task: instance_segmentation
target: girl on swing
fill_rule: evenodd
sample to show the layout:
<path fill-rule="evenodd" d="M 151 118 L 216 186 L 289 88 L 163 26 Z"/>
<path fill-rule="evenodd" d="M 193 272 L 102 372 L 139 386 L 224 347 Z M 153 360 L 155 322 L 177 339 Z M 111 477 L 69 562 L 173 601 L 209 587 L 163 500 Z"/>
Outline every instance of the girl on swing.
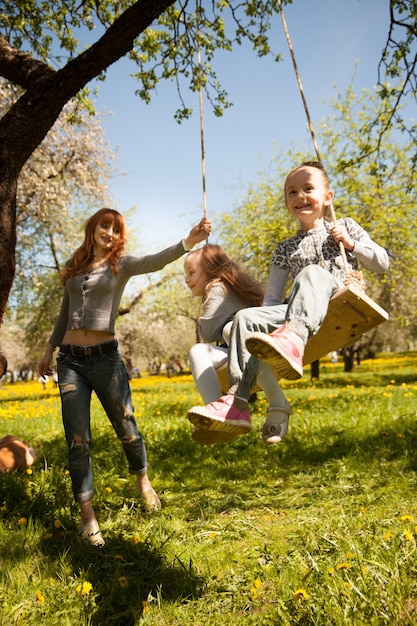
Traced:
<path fill-rule="evenodd" d="M 247 307 L 261 306 L 263 298 L 263 291 L 260 285 L 231 260 L 220 246 L 206 243 L 203 247 L 189 253 L 184 261 L 185 281 L 193 296 L 198 296 L 202 298 L 197 328 L 199 336 L 205 343 L 196 343 L 189 351 L 190 367 L 197 387 L 204 402 L 209 403 L 215 401 L 221 393 L 221 385 L 216 370 L 228 362 L 228 342 L 233 318 L 238 311 Z M 262 441 L 268 445 L 281 442 L 287 433 L 290 413 L 290 406 L 277 382 L 274 373 L 268 365 L 261 363 L 257 377 L 257 382 L 267 397 L 269 405 L 267 412 L 267 418 L 262 428 Z M 193 439 L 200 444 L 212 444 L 230 441 L 240 434 L 251 431 L 251 422 L 243 421 L 240 427 L 237 421 L 231 431 L 195 428 L 192 434 Z M 216 342 L 223 345 L 212 345 Z"/>
<path fill-rule="evenodd" d="M 236 313 L 231 330 L 229 344 L 229 377 L 231 384 L 227 394 L 204 406 L 194 406 L 188 413 L 189 420 L 197 427 L 209 430 L 234 432 L 245 423 L 250 424 L 248 400 L 257 375 L 259 360 L 270 364 L 278 378 L 294 380 L 302 377 L 304 348 L 310 335 L 317 333 L 325 317 L 330 299 L 335 292 L 343 286 L 346 278 L 343 261 L 340 253 L 339 242 L 345 247 L 348 264 L 353 270 L 357 270 L 358 261 L 368 270 L 377 273 L 386 271 L 389 264 L 387 252 L 370 238 L 366 231 L 351 218 L 342 218 L 331 224 L 325 222 L 325 211 L 334 198 L 327 175 L 321 163 L 316 160 L 302 164 L 291 171 L 286 178 L 284 189 L 286 206 L 290 214 L 298 220 L 299 229 L 293 237 L 278 244 L 272 259 L 268 286 L 263 307 L 242 309 Z M 282 304 L 285 286 L 290 275 L 293 282 L 287 305 Z"/>
<path fill-rule="evenodd" d="M 135 420 L 128 377 L 115 335 L 115 321 L 123 291 L 130 277 L 160 270 L 207 237 L 211 231 L 211 222 L 204 218 L 190 232 L 185 239 L 158 253 L 139 257 L 125 255 L 126 227 L 122 215 L 113 209 L 102 208 L 86 221 L 84 241 L 68 261 L 62 275 L 64 291 L 60 312 L 55 327 L 38 368 L 40 376 L 52 375 L 51 362 L 54 351 L 58 345 L 57 367 L 64 429 L 68 448 L 68 463 L 74 497 L 80 508 L 82 536 L 93 545 L 100 546 L 105 544 L 91 503 L 94 495 L 90 451 L 91 445 L 90 404 L 92 392 L 96 393 L 121 443 L 129 465 L 129 472 L 136 477 L 136 486 L 148 511 L 159 510 L 161 503 L 147 475 L 148 466 L 145 445 Z"/>

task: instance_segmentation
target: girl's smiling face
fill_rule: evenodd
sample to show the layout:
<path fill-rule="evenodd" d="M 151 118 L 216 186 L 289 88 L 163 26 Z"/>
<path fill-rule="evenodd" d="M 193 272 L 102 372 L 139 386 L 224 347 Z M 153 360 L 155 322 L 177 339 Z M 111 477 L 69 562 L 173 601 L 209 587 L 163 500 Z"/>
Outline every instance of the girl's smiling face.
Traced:
<path fill-rule="evenodd" d="M 285 185 L 285 199 L 288 210 L 291 214 L 299 220 L 301 228 L 304 230 L 315 228 L 323 221 L 325 209 L 331 202 L 333 198 L 333 193 L 328 187 L 327 182 L 321 171 L 316 168 L 308 166 L 303 166 L 295 170 L 288 175 Z"/>
<path fill-rule="evenodd" d="M 202 269 L 200 259 L 201 255 L 198 250 L 197 251 L 190 253 L 185 260 L 184 264 L 185 276 L 185 281 L 193 296 L 203 296 L 205 288 L 210 279 L 207 273 Z"/>

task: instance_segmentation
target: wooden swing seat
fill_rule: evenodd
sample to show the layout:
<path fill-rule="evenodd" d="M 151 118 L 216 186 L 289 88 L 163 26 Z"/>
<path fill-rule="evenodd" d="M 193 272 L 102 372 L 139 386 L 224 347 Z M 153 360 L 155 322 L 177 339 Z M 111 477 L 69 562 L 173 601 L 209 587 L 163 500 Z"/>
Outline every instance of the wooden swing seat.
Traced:
<path fill-rule="evenodd" d="M 344 287 L 337 291 L 330 300 L 326 316 L 318 332 L 309 339 L 306 346 L 303 363 L 307 365 L 331 352 L 354 342 L 365 333 L 389 319 L 388 313 L 370 298 L 357 286 L 352 284 Z"/>
<path fill-rule="evenodd" d="M 330 300 L 326 316 L 318 332 L 309 339 L 306 346 L 303 363 L 307 365 L 338 349 L 354 342 L 365 333 L 389 319 L 388 313 L 370 298 L 357 286 L 352 284 L 344 287 L 337 291 Z M 224 393 L 229 389 L 227 371 L 227 365 L 224 364 L 216 370 Z M 252 391 L 255 392 L 261 390 L 257 384 Z"/>

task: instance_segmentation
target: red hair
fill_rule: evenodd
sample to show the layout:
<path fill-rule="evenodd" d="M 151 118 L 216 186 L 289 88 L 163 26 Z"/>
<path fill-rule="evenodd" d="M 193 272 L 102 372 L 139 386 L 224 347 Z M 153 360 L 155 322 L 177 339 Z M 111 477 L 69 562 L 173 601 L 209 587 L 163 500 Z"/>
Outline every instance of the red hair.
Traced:
<path fill-rule="evenodd" d="M 94 236 L 95 230 L 98 224 L 111 225 L 120 232 L 120 237 L 112 249 L 107 252 L 106 259 L 113 273 L 117 273 L 120 256 L 125 252 L 125 248 L 127 231 L 123 216 L 116 210 L 108 208 L 102 208 L 89 218 L 84 226 L 85 235 L 83 243 L 75 251 L 69 260 L 62 274 L 62 281 L 64 285 L 70 276 L 75 276 L 86 272 L 91 266 L 93 260 L 94 248 Z"/>

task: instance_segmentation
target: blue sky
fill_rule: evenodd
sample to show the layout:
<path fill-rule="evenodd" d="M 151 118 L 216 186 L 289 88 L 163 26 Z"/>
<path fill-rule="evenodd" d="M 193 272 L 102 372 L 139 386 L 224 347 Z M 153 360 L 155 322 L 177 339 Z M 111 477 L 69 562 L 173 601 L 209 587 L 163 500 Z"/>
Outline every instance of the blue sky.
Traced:
<path fill-rule="evenodd" d="M 198 94 L 186 93 L 186 104 L 195 109 L 192 118 L 179 125 L 172 116 L 179 105 L 175 85 L 170 83 L 161 84 L 150 105 L 146 105 L 134 94 L 137 84 L 130 76 L 135 67 L 124 58 L 110 68 L 106 82 L 100 83 L 97 108 L 107 113 L 104 124 L 105 138 L 117 152 L 117 170 L 125 174 L 115 179 L 112 190 L 117 209 L 124 213 L 131 207 L 136 207 L 134 219 L 131 223 L 139 240 L 142 252 L 154 252 L 184 236 L 203 214 L 203 206 Z M 311 145 L 305 114 L 280 18 L 277 16 L 273 34 L 275 41 L 274 49 L 282 54 L 284 60 L 276 64 L 270 59 L 258 59 L 249 47 L 236 47 L 232 53 L 224 53 L 212 62 L 218 76 L 234 105 L 219 119 L 212 114 L 208 102 L 204 102 L 204 125 L 208 216 L 225 212 L 235 207 L 249 183 L 257 182 L 259 172 L 264 171 L 275 152 L 275 146 L 285 152 L 293 144 Z M 389 0 L 294 0 L 293 4 L 285 8 L 285 15 L 313 124 L 317 125 L 331 110 L 329 99 L 350 85 L 356 70 L 355 91 L 373 87 L 377 81 L 378 62 L 385 42 L 389 23 Z M 210 241 L 217 241 L 214 231 Z"/>

